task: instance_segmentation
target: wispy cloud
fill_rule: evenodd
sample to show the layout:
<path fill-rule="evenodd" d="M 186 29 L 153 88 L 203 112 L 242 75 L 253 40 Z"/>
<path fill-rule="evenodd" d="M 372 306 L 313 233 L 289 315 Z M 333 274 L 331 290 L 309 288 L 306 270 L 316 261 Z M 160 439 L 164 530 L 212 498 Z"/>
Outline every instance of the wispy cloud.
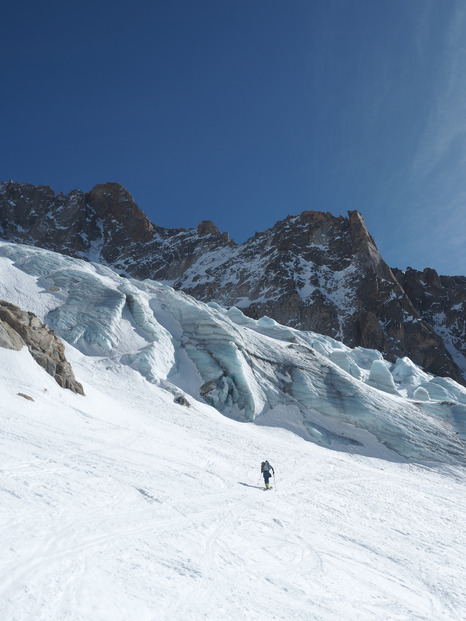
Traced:
<path fill-rule="evenodd" d="M 464 77 L 466 73 L 466 5 L 463 1 L 453 3 L 436 63 L 432 68 L 431 78 L 434 88 L 427 122 L 420 138 L 410 175 L 411 194 L 413 198 L 414 216 L 423 218 L 419 223 L 419 233 L 421 237 L 429 229 L 429 237 L 434 239 L 431 252 L 433 266 L 450 265 L 449 271 L 455 270 L 457 274 L 466 274 L 466 83 Z M 432 31 L 436 26 L 431 20 L 429 37 L 427 23 L 424 19 L 418 41 L 419 49 L 432 43 Z"/>
<path fill-rule="evenodd" d="M 466 135 L 466 83 L 464 79 L 466 63 L 466 5 L 462 3 L 456 3 L 456 10 L 451 14 L 449 27 L 445 34 L 442 48 L 438 50 L 439 57 L 436 65 L 432 67 L 431 77 L 435 86 L 434 96 L 430 104 L 429 118 L 419 145 L 418 151 L 413 168 L 414 180 L 430 176 L 460 145 L 464 146 Z M 425 32 L 422 37 L 424 46 L 428 44 Z"/>

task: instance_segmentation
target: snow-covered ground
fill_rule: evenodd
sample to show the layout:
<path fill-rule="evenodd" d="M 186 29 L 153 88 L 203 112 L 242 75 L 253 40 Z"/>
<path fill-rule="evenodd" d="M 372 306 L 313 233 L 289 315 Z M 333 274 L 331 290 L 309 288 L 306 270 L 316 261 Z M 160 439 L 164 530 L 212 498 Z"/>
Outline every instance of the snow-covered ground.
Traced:
<path fill-rule="evenodd" d="M 464 528 L 466 475 L 459 466 L 428 467 L 336 452 L 317 446 L 286 430 L 242 423 L 228 419 L 209 406 L 194 402 L 190 408 L 174 404 L 171 396 L 127 367 L 108 367 L 100 360 L 87 358 L 68 347 L 68 354 L 88 396 L 80 397 L 60 388 L 32 359 L 27 351 L 0 350 L 1 424 L 0 451 L 0 538 L 2 542 L 0 569 L 0 618 L 11 621 L 48 620 L 108 620 L 287 619 L 456 620 L 466 617 L 466 536 Z M 259 477 L 259 463 L 267 457 L 276 469 L 275 490 L 264 492 Z"/>
<path fill-rule="evenodd" d="M 26 351 L 0 350 L 0 617 L 9 621 L 272 620 L 457 620 L 466 617 L 466 530 L 466 475 L 458 430 L 464 432 L 464 390 L 453 382 L 428 376 L 405 359 L 389 366 L 374 352 L 348 349 L 323 337 L 284 328 L 270 321 L 252 322 L 237 312 L 206 306 L 154 283 L 121 280 L 107 269 L 34 249 L 5 244 L 0 247 L 0 296 L 49 321 L 70 342 L 65 351 L 86 394 L 85 398 L 60 388 Z M 277 471 L 272 491 L 264 491 L 258 467 L 266 457 Z M 218 409 L 203 401 L 198 389 L 213 377 L 220 384 L 207 397 Z M 174 402 L 179 394 L 189 399 L 190 408 Z"/>

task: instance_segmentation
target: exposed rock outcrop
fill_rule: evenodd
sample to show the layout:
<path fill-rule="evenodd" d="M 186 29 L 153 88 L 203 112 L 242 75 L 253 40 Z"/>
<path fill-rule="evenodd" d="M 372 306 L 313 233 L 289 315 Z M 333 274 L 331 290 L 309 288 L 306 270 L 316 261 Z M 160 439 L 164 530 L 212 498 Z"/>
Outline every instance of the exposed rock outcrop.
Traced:
<path fill-rule="evenodd" d="M 115 183 L 100 184 L 86 194 L 75 190 L 68 195 L 55 195 L 49 187 L 10 183 L 0 184 L 0 236 L 7 240 L 36 245 L 74 256 L 108 264 L 122 274 L 162 281 L 203 301 L 215 301 L 226 307 L 237 306 L 253 319 L 266 315 L 284 324 L 329 335 L 350 345 L 379 349 L 389 360 L 406 355 L 427 370 L 466 383 L 457 362 L 466 369 L 465 332 L 465 277 L 440 277 L 432 270 L 424 270 L 422 279 L 407 271 L 391 270 L 382 257 L 359 212 L 351 210 L 346 217 L 308 210 L 297 216 L 290 216 L 239 245 L 209 221 L 202 221 L 196 229 L 166 229 L 151 223 L 123 187 Z"/>
<path fill-rule="evenodd" d="M 47 325 L 43 324 L 33 313 L 27 312 L 12 304 L 0 300 L 0 347 L 16 350 L 20 350 L 23 346 L 27 346 L 31 354 L 40 366 L 44 368 L 57 382 L 61 387 L 69 389 L 76 393 L 83 395 L 84 393 L 82 385 L 76 381 L 72 368 L 65 356 L 64 347 L 62 342 Z"/>
<path fill-rule="evenodd" d="M 119 184 L 110 182 L 105 184 L 96 185 L 90 192 L 85 195 L 86 204 L 89 211 L 95 214 L 101 224 L 102 238 L 102 256 L 107 262 L 111 263 L 119 257 L 121 246 L 127 245 L 128 241 L 133 244 L 144 244 L 151 240 L 154 227 L 136 204 L 128 191 Z"/>
<path fill-rule="evenodd" d="M 405 271 L 394 270 L 397 279 L 401 284 L 416 310 L 425 323 L 433 327 L 436 332 L 442 337 L 447 347 L 454 354 L 458 353 L 466 358 L 466 276 L 439 276 L 436 271 L 430 268 L 425 268 L 422 272 L 409 268 Z"/>

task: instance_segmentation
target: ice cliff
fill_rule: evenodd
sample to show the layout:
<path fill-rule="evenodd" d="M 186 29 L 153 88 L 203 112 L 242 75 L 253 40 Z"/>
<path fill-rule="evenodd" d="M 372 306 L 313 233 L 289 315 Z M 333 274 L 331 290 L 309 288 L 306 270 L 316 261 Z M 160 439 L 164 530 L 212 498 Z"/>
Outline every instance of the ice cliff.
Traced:
<path fill-rule="evenodd" d="M 0 242 L 0 297 L 33 312 L 51 327 L 62 339 L 85 355 L 97 357 L 102 365 L 127 365 L 147 380 L 172 393 L 174 398 L 204 400 L 226 415 L 241 420 L 287 428 L 307 439 L 332 448 L 363 453 L 377 440 L 381 451 L 408 459 L 451 462 L 465 460 L 466 389 L 451 379 L 437 377 L 425 372 L 404 356 L 390 364 L 378 351 L 359 347 L 352 349 L 329 337 L 284 326 L 269 318 L 250 319 L 235 307 L 227 310 L 214 303 L 205 304 L 168 286 L 149 280 L 140 281 L 122 277 L 109 268 L 29 246 Z"/>

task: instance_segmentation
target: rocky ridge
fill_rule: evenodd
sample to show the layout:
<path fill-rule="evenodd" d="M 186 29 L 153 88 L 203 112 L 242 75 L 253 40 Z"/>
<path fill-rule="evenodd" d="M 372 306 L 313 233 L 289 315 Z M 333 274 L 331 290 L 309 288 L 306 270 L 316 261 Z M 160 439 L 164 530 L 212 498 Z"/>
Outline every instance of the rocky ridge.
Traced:
<path fill-rule="evenodd" d="M 33 313 L 24 311 L 18 307 L 8 302 L 0 300 L 0 346 L 8 349 L 19 350 L 26 345 L 37 363 L 47 371 L 57 382 L 61 387 L 69 389 L 78 394 L 84 395 L 83 387 L 75 378 L 71 365 L 66 359 L 63 343 L 48 326 L 42 323 Z"/>
<path fill-rule="evenodd" d="M 360 213 L 353 211 L 346 217 L 312 211 L 285 218 L 270 229 L 255 235 L 242 244 L 237 244 L 210 221 L 201 222 L 197 229 L 167 229 L 151 223 L 124 188 L 115 182 L 98 185 L 87 194 L 78 190 L 57 195 L 48 187 L 9 182 L 0 184 L 0 237 L 6 240 L 35 245 L 73 256 L 107 264 L 123 274 L 162 281 L 203 301 L 215 301 L 225 307 L 237 306 L 248 316 L 256 318 L 266 315 L 283 324 L 328 335 L 349 345 L 378 349 L 390 360 L 406 355 L 429 372 L 465 383 L 466 356 L 465 343 L 465 315 L 466 277 L 438 277 L 434 270 L 393 270 L 383 261 Z"/>

